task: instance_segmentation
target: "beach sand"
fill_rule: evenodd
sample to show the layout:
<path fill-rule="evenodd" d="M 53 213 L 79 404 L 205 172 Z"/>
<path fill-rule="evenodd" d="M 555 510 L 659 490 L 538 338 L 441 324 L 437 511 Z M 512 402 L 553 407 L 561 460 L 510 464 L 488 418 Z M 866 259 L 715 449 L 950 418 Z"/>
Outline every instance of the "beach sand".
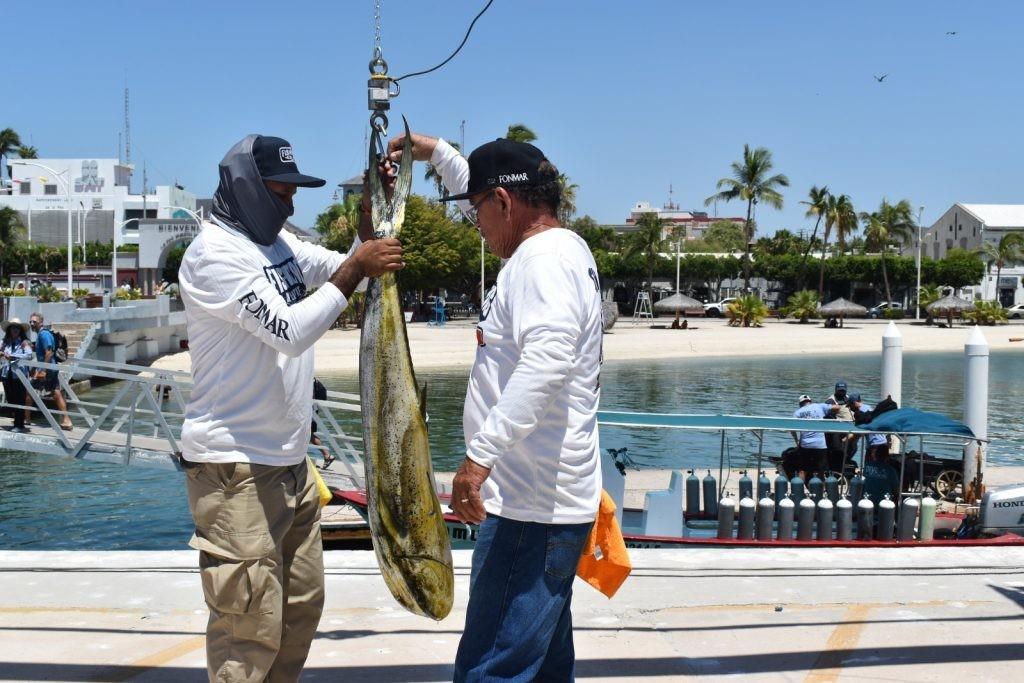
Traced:
<path fill-rule="evenodd" d="M 604 359 L 609 360 L 773 356 L 780 355 L 838 353 L 880 353 L 887 322 L 858 320 L 841 329 L 825 329 L 820 322 L 801 325 L 787 321 L 769 321 L 761 328 L 731 328 L 721 319 L 690 319 L 688 330 L 651 329 L 648 324 L 634 327 L 629 319 L 620 319 L 610 333 L 604 336 Z M 429 327 L 423 323 L 409 324 L 408 332 L 415 367 L 471 367 L 476 351 L 475 327 L 472 322 L 455 321 L 444 327 Z M 330 330 L 316 345 L 316 372 L 355 373 L 358 368 L 359 329 L 351 328 L 347 330 Z M 962 351 L 972 328 L 963 326 L 946 329 L 905 322 L 896 326 L 902 335 L 904 352 Z M 1024 340 L 1013 342 L 1011 338 L 1024 339 L 1024 325 L 1012 324 L 995 327 L 983 327 L 982 331 L 993 350 L 1017 350 L 1024 354 Z M 160 368 L 190 371 L 189 353 L 183 352 L 159 358 L 153 365 Z M 659 318 L 654 324 L 671 324 L 671 318 Z"/>

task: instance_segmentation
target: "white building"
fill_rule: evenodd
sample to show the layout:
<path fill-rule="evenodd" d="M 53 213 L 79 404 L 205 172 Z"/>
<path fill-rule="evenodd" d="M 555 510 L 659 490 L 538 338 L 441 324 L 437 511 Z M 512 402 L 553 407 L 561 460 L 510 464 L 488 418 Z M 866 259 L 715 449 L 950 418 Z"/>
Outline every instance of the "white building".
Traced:
<path fill-rule="evenodd" d="M 136 230 L 137 224 L 132 222 L 125 226 L 125 222 L 140 218 L 188 218 L 189 214 L 175 207 L 195 210 L 197 197 L 177 185 L 157 186 L 151 193 L 130 195 L 130 181 L 133 167 L 114 159 L 79 158 L 75 159 L 55 159 L 11 160 L 11 186 L 0 189 L 0 206 L 9 206 L 19 212 L 26 228 L 29 241 L 58 247 L 67 245 L 67 220 L 68 202 L 64 182 L 71 181 L 72 243 L 76 245 L 94 241 L 109 242 L 114 239 L 115 228 L 119 228 L 117 244 L 125 244 L 126 230 Z M 59 177 L 41 167 L 36 163 L 54 169 Z"/>
<path fill-rule="evenodd" d="M 1024 232 L 1024 204 L 970 204 L 958 202 L 948 209 L 922 236 L 922 254 L 933 259 L 943 258 L 950 249 L 957 248 L 972 250 L 979 250 L 986 244 L 998 244 L 1001 238 L 1009 232 Z M 1014 264 L 1003 268 L 997 284 L 995 267 L 987 274 L 972 293 L 984 299 L 994 299 L 998 290 L 998 299 L 1005 307 L 1024 301 L 1024 264 Z"/>
<path fill-rule="evenodd" d="M 628 233 L 636 231 L 639 219 L 646 214 L 655 214 L 665 222 L 665 228 L 662 238 L 667 239 L 675 233 L 687 240 L 701 239 L 712 222 L 725 221 L 741 226 L 745 225 L 745 219 L 738 217 L 721 217 L 709 216 L 707 212 L 681 210 L 679 205 L 670 201 L 662 207 L 658 208 L 645 201 L 640 201 L 635 204 L 624 224 L 607 226 L 619 233 Z"/>

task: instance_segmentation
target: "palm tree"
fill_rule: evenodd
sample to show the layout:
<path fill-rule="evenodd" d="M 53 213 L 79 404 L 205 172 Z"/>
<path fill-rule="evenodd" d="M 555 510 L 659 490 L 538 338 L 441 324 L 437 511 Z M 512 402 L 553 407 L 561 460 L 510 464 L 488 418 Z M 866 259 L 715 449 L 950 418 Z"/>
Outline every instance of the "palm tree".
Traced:
<path fill-rule="evenodd" d="M 20 158 L 25 159 L 38 159 L 38 151 L 36 147 L 29 145 L 31 146 L 20 146 L 17 151 Z"/>
<path fill-rule="evenodd" d="M 825 254 L 830 233 L 835 227 L 839 243 L 844 245 L 846 237 L 853 233 L 856 229 L 858 218 L 851 201 L 847 195 L 843 194 L 838 196 L 831 195 L 826 199 L 825 220 L 825 227 L 822 251 L 822 257 L 819 267 L 819 277 L 818 294 L 819 300 L 823 299 L 825 260 Z"/>
<path fill-rule="evenodd" d="M 558 176 L 558 182 L 561 188 L 561 198 L 558 213 L 558 223 L 563 227 L 569 227 L 576 212 L 576 192 L 578 185 L 572 182 L 568 176 L 560 173 Z"/>
<path fill-rule="evenodd" d="M 11 128 L 6 128 L 0 131 L 0 156 L 7 157 L 11 151 L 15 151 L 22 145 L 19 134 Z"/>
<path fill-rule="evenodd" d="M 424 177 L 425 180 L 434 184 L 439 198 L 447 197 L 450 194 L 444 185 L 440 175 L 429 161 L 426 165 Z M 461 152 L 461 147 L 459 143 L 453 142 L 447 143 L 457 151 Z"/>
<path fill-rule="evenodd" d="M 652 285 L 654 265 L 663 243 L 663 235 L 666 222 L 655 212 L 647 212 L 638 219 L 636 224 L 638 229 L 631 237 L 630 243 L 622 256 L 627 259 L 637 253 L 644 253 L 647 257 L 647 288 L 649 289 Z"/>
<path fill-rule="evenodd" d="M 530 143 L 537 140 L 537 135 L 529 128 L 525 124 L 519 123 L 514 123 L 509 125 L 506 134 L 506 139 L 518 142 Z"/>
<path fill-rule="evenodd" d="M 820 224 L 827 208 L 828 202 L 830 196 L 827 186 L 818 187 L 813 185 L 808 192 L 809 200 L 799 202 L 808 206 L 805 216 L 806 218 L 815 217 L 816 219 L 814 230 L 811 237 L 806 246 L 801 265 L 801 286 L 803 283 L 804 272 L 811 248 L 815 241 Z"/>
<path fill-rule="evenodd" d="M 4 262 L 9 254 L 16 252 L 17 244 L 21 239 L 24 229 L 19 215 L 17 211 L 10 207 L 0 207 L 0 281 L 3 281 L 3 268 Z"/>
<path fill-rule="evenodd" d="M 732 177 L 721 178 L 715 187 L 720 191 L 705 200 L 705 206 L 709 206 L 717 201 L 745 200 L 747 204 L 747 212 L 745 226 L 745 241 L 744 272 L 745 290 L 749 292 L 750 269 L 750 244 L 753 238 L 753 227 L 752 218 L 753 208 L 756 203 L 763 202 L 776 209 L 781 209 L 783 205 L 783 198 L 778 188 L 790 186 L 788 178 L 784 174 L 768 175 L 772 167 L 772 156 L 769 150 L 760 147 L 752 150 L 745 143 L 742 162 L 732 162 Z"/>
<path fill-rule="evenodd" d="M 820 298 L 814 291 L 805 289 L 794 293 L 789 299 L 786 306 L 787 313 L 797 318 L 800 324 L 806 324 L 810 318 L 816 317 L 820 304 Z"/>
<path fill-rule="evenodd" d="M 887 273 L 886 256 L 889 246 L 894 242 L 908 239 L 916 228 L 913 217 L 913 211 L 908 200 L 901 200 L 896 204 L 891 204 L 884 198 L 877 211 L 870 213 L 862 212 L 859 217 L 865 225 L 866 247 L 880 250 L 881 265 L 886 295 L 886 301 L 892 301 L 890 286 Z"/>
<path fill-rule="evenodd" d="M 1024 259 L 1024 232 L 1009 232 L 1001 237 L 997 244 L 985 243 L 982 249 L 983 257 L 986 262 L 986 270 L 990 273 L 993 265 L 997 267 L 996 284 L 993 300 L 998 300 L 999 290 L 999 279 L 1001 275 L 1001 271 L 1004 267 L 1014 265 Z"/>

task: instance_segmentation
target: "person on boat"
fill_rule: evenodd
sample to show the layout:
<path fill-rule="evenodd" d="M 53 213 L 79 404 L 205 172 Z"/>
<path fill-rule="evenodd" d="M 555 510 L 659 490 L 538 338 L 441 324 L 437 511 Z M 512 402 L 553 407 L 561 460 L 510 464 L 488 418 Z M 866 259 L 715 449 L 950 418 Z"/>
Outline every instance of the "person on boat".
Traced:
<path fill-rule="evenodd" d="M 59 382 L 58 369 L 38 369 L 32 374 L 33 385 L 37 390 L 50 392 L 54 403 L 62 416 L 60 425 L 63 430 L 70 431 L 73 427 Z M 53 332 L 48 328 L 44 326 L 44 317 L 40 312 L 31 313 L 29 324 L 36 337 L 34 348 L 37 361 L 48 363 L 55 363 L 56 341 Z"/>
<path fill-rule="evenodd" d="M 898 502 L 900 481 L 899 473 L 890 461 L 889 456 L 888 443 L 883 447 L 867 451 L 862 475 L 864 479 L 864 494 L 877 506 L 887 494 L 893 502 Z"/>
<path fill-rule="evenodd" d="M 332 326 L 362 279 L 402 268 L 402 249 L 397 239 L 373 240 L 366 191 L 358 237 L 346 255 L 297 239 L 282 228 L 294 209 L 293 199 L 298 187 L 321 187 L 326 181 L 299 172 L 290 143 L 280 138 L 250 134 L 232 147 L 219 165 L 220 182 L 213 200 L 212 215 L 186 251 L 178 274 L 185 311 L 194 383 L 181 432 L 182 463 L 195 532 L 189 544 L 199 552 L 201 582 L 210 614 L 206 637 L 208 674 L 211 681 L 298 681 L 325 603 L 318 491 L 306 459 L 310 433 L 314 343 Z"/>
<path fill-rule="evenodd" d="M 827 469 L 828 461 L 828 450 L 824 433 L 819 431 L 804 431 L 800 432 L 791 432 L 798 448 L 791 465 L 806 482 L 808 472 L 823 472 Z M 798 399 L 798 409 L 794 412 L 793 417 L 799 419 L 808 419 L 821 420 L 834 415 L 840 408 L 839 403 L 814 403 L 809 395 L 803 394 Z"/>
<path fill-rule="evenodd" d="M 888 460 L 890 446 L 889 439 L 885 434 L 872 433 L 867 435 L 867 444 L 866 459 Z M 869 421 L 874 408 L 864 402 L 860 394 L 854 393 L 849 396 L 849 405 L 859 420 L 855 420 L 859 425 L 861 420 Z M 852 435 L 852 441 L 856 443 L 857 435 Z"/>
<path fill-rule="evenodd" d="M 481 307 L 475 362 L 469 380 L 463 418 L 467 451 L 452 485 L 452 509 L 462 521 L 481 525 L 473 556 L 465 630 L 459 644 L 454 671 L 454 681 L 529 680 L 570 681 L 575 676 L 571 607 L 573 581 L 582 551 L 596 517 L 602 492 L 596 415 L 599 399 L 602 328 L 601 298 L 595 262 L 585 241 L 558 224 L 557 212 L 562 198 L 557 170 L 536 146 L 501 138 L 480 146 L 466 160 L 444 140 L 413 134 L 413 159 L 429 161 L 458 205 L 475 224 L 491 250 L 505 262 Z M 390 141 L 391 162 L 401 158 L 402 137 Z"/>
<path fill-rule="evenodd" d="M 9 430 L 15 433 L 26 433 L 30 430 L 26 426 L 25 410 L 21 406 L 26 405 L 26 390 L 22 379 L 27 377 L 26 367 L 18 367 L 18 361 L 31 359 L 33 355 L 31 343 L 28 338 L 28 326 L 15 317 L 3 324 L 4 333 L 0 353 L 2 360 L 0 367 L 0 374 L 4 391 L 4 400 L 13 420 L 13 425 Z M 22 374 L 20 379 L 17 373 Z"/>

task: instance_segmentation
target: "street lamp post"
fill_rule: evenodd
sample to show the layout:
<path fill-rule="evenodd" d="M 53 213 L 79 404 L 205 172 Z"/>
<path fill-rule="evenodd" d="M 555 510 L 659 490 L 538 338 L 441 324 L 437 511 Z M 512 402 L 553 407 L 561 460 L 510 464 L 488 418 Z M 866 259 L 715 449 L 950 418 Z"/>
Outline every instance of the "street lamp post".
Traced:
<path fill-rule="evenodd" d="M 65 191 L 67 204 L 67 295 L 70 300 L 72 296 L 73 286 L 73 273 L 72 215 L 71 191 L 72 187 L 70 182 L 71 172 L 70 167 L 59 172 L 48 166 L 32 161 L 18 159 L 9 161 L 12 166 L 35 166 L 51 174 L 63 183 Z M 66 173 L 67 178 L 60 178 Z"/>
<path fill-rule="evenodd" d="M 924 207 L 920 205 L 917 220 L 917 258 L 916 297 L 915 320 L 920 320 L 920 311 L 921 305 L 920 301 L 921 291 L 921 266 L 922 256 L 921 251 L 922 241 L 921 232 L 922 228 L 921 223 L 921 219 Z"/>

